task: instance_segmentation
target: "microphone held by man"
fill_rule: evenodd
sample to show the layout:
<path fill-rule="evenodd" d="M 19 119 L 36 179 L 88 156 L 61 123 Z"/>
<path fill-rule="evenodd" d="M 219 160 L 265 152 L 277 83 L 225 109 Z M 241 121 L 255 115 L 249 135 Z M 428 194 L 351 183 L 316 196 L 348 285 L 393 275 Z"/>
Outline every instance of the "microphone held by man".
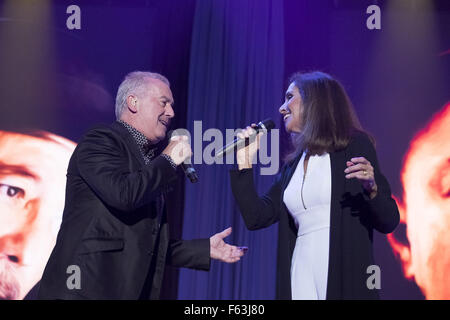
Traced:
<path fill-rule="evenodd" d="M 168 146 L 164 149 L 162 153 L 169 157 L 173 161 L 176 166 L 180 165 L 182 168 L 186 176 L 192 184 L 198 181 L 198 176 L 194 168 L 191 163 L 190 157 L 192 156 L 192 152 L 188 136 L 184 135 L 178 135 L 174 134 L 170 139 Z"/>

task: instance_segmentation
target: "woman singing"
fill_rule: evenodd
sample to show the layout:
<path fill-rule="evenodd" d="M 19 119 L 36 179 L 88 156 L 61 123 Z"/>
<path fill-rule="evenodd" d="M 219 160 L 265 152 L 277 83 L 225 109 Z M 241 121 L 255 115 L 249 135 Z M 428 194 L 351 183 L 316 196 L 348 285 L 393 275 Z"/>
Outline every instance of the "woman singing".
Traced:
<path fill-rule="evenodd" d="M 231 182 L 233 193 L 248 229 L 253 230 L 262 229 L 279 221 L 277 269 L 277 299 L 378 299 L 378 293 L 368 278 L 372 275 L 374 262 L 372 253 L 373 229 L 383 233 L 391 233 L 399 223 L 398 209 L 391 195 L 389 183 L 381 173 L 372 139 L 362 130 L 351 103 L 341 84 L 330 76 L 322 72 L 296 73 L 291 79 L 285 95 L 285 101 L 279 110 L 283 117 L 286 129 L 291 135 L 295 149 L 288 157 L 276 180 L 266 195 L 258 197 L 253 181 L 252 160 L 257 151 L 259 138 L 237 152 L 238 170 L 231 171 Z M 254 134 L 254 128 L 248 127 L 239 134 L 241 138 Z"/>

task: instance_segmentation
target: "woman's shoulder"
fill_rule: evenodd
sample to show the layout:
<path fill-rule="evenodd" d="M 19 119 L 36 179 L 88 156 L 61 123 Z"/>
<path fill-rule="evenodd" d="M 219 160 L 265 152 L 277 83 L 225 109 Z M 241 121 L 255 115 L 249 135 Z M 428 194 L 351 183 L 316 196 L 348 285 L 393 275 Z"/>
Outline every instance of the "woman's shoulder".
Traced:
<path fill-rule="evenodd" d="M 375 139 L 368 133 L 364 131 L 360 130 L 356 130 L 352 133 L 350 142 L 348 147 L 361 148 L 374 148 L 375 146 Z"/>

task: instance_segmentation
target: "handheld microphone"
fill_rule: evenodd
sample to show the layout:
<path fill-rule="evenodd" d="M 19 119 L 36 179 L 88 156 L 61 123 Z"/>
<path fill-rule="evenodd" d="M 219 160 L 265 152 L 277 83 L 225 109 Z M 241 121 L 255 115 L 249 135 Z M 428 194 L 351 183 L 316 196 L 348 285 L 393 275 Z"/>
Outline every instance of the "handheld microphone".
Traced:
<path fill-rule="evenodd" d="M 194 168 L 190 163 L 183 162 L 181 165 L 182 168 L 186 176 L 190 181 L 192 183 L 196 183 L 198 180 L 198 176 L 195 169 Z"/>
<path fill-rule="evenodd" d="M 236 149 L 234 148 L 239 149 L 246 145 L 245 144 L 246 139 L 236 138 L 235 140 L 227 145 L 221 149 L 216 153 L 216 158 L 218 158 L 222 157 L 226 154 L 235 150 Z M 250 136 L 250 138 L 251 138 L 261 131 L 265 133 L 269 132 L 271 129 L 275 128 L 275 124 L 272 119 L 266 119 L 266 120 L 259 122 L 255 128 L 254 126 L 254 128 L 256 132 L 255 134 Z"/>
<path fill-rule="evenodd" d="M 196 183 L 198 180 L 198 176 L 196 171 L 193 166 L 190 162 L 190 159 L 184 159 L 186 160 L 182 163 L 180 165 L 186 176 L 190 181 L 192 183 Z M 184 134 L 188 135 L 189 133 L 186 131 L 182 131 L 185 129 L 178 129 L 169 133 L 170 139 L 174 138 L 175 136 L 179 136 Z"/>

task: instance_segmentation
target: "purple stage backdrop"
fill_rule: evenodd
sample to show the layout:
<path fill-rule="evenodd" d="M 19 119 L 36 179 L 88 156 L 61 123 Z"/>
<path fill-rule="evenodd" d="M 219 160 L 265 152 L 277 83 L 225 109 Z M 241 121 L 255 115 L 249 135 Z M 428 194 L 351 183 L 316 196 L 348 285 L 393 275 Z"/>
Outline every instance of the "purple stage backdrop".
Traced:
<path fill-rule="evenodd" d="M 401 224 L 388 236 L 376 233 L 374 237 L 375 260 L 381 271 L 381 299 L 450 299 L 450 280 L 446 275 L 450 270 L 450 117 L 450 1 L 364 0 L 127 0 L 70 1 L 30 0 L 0 0 L 0 299 L 34 299 L 46 263 L 55 242 L 64 206 L 65 172 L 70 155 L 85 131 L 96 124 L 114 122 L 114 103 L 118 86 L 128 72 L 142 70 L 161 73 L 169 79 L 175 102 L 173 128 L 187 128 L 201 143 L 193 147 L 194 155 L 205 151 L 209 142 L 207 129 L 236 129 L 271 116 L 280 130 L 278 139 L 270 144 L 280 146 L 280 155 L 270 163 L 280 163 L 290 146 L 278 112 L 291 74 L 298 71 L 323 70 L 340 80 L 349 94 L 363 127 L 374 136 L 381 169 L 389 181 L 401 213 Z M 168 206 L 171 236 L 185 239 L 207 237 L 230 226 L 234 229 L 227 242 L 250 247 L 248 254 L 237 264 L 212 263 L 210 272 L 166 268 L 162 299 L 275 299 L 277 225 L 258 231 L 247 231 L 231 193 L 228 171 L 232 165 L 208 163 L 196 164 L 201 180 L 194 187 L 181 176 L 169 197 Z M 258 192 L 267 191 L 275 175 L 260 176 L 257 169 Z M 19 172 L 32 172 L 39 178 L 29 182 Z"/>

